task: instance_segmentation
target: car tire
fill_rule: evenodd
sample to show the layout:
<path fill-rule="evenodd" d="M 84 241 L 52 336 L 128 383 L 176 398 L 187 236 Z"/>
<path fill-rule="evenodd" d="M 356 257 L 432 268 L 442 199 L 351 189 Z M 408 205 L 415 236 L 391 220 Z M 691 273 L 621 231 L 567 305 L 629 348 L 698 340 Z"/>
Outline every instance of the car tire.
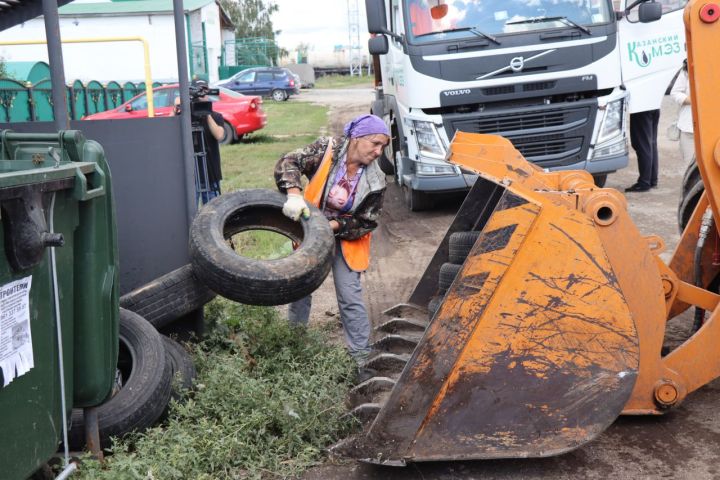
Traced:
<path fill-rule="evenodd" d="M 143 317 L 157 329 L 161 328 L 171 323 L 175 320 L 203 306 L 214 298 L 216 294 L 202 283 L 193 271 L 193 265 L 189 264 L 172 271 L 120 297 L 120 306 Z"/>
<path fill-rule="evenodd" d="M 480 232 L 476 231 L 461 231 L 459 232 L 455 232 L 450 235 L 448 244 L 449 254 L 449 262 L 456 264 L 463 264 L 480 235 Z"/>
<path fill-rule="evenodd" d="M 284 90 L 278 89 L 276 89 L 271 92 L 271 96 L 274 100 L 278 102 L 285 101 L 288 99 L 288 94 Z"/>
<path fill-rule="evenodd" d="M 226 145 L 231 144 L 236 142 L 236 134 L 234 129 L 229 122 L 224 122 L 223 124 L 224 136 L 219 142 L 220 145 Z"/>
<path fill-rule="evenodd" d="M 335 240 L 329 224 L 320 210 L 311 205 L 311 216 L 298 222 L 292 221 L 280 212 L 287 196 L 271 190 L 254 189 L 237 191 L 217 197 L 205 205 L 198 213 L 193 221 L 190 232 L 190 257 L 196 273 L 207 286 L 220 295 L 231 300 L 250 305 L 278 305 L 290 303 L 305 297 L 317 289 L 328 275 L 334 254 Z M 272 231 L 284 235 L 300 246 L 286 257 L 272 260 L 258 260 L 238 255 L 224 240 L 240 232 L 259 229 Z"/>
<path fill-rule="evenodd" d="M 153 326 L 139 315 L 121 308 L 119 330 L 120 352 L 118 360 L 118 368 L 126 379 L 118 392 L 96 408 L 99 428 L 100 443 L 103 448 L 110 447 L 112 436 L 120 436 L 133 431 L 141 431 L 153 425 L 162 415 L 169 401 L 171 393 L 171 365 L 167 358 L 161 336 Z M 73 409 L 71 427 L 68 433 L 68 442 L 71 450 L 81 450 L 85 445 L 84 418 L 82 409 Z"/>
<path fill-rule="evenodd" d="M 185 347 L 169 337 L 162 335 L 161 337 L 170 366 L 171 366 L 172 388 L 171 398 L 177 401 L 181 400 L 184 394 L 192 389 L 196 375 L 196 371 L 192 357 Z"/>
<path fill-rule="evenodd" d="M 438 285 L 440 290 L 448 290 L 455 279 L 462 266 L 457 264 L 451 263 L 444 263 L 441 267 L 439 272 Z"/>

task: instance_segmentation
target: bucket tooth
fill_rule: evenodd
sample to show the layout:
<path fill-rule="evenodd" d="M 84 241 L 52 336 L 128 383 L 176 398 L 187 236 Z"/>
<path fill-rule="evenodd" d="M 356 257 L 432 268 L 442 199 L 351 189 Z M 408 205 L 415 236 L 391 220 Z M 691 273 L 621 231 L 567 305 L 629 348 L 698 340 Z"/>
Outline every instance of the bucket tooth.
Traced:
<path fill-rule="evenodd" d="M 376 341 L 371 347 L 375 350 L 398 354 L 410 353 L 415 349 L 422 337 L 422 334 L 415 333 L 413 334 L 406 333 L 402 334 L 390 334 Z"/>
<path fill-rule="evenodd" d="M 427 320 L 427 313 L 425 313 L 425 318 L 421 320 L 420 319 L 396 317 L 386 321 L 377 327 L 376 330 L 391 333 L 395 333 L 401 331 L 405 331 L 424 332 L 429 323 Z"/>
<path fill-rule="evenodd" d="M 410 318 L 415 319 L 422 320 L 426 319 L 427 315 L 426 309 L 410 304 L 398 304 L 388 309 L 383 312 L 384 315 L 390 317 L 395 317 Z"/>
<path fill-rule="evenodd" d="M 377 371 L 379 374 L 388 376 L 400 373 L 405 366 L 410 357 L 409 354 L 380 353 L 366 361 L 365 367 Z"/>
<path fill-rule="evenodd" d="M 388 377 L 373 377 L 356 386 L 350 391 L 349 400 L 351 405 L 358 405 L 370 402 L 373 397 L 382 392 L 387 392 L 391 391 L 397 381 Z"/>
<path fill-rule="evenodd" d="M 353 417 L 360 421 L 363 426 L 364 427 L 370 424 L 375 418 L 383 406 L 379 403 L 364 403 L 359 405 L 351 410 L 348 415 Z"/>

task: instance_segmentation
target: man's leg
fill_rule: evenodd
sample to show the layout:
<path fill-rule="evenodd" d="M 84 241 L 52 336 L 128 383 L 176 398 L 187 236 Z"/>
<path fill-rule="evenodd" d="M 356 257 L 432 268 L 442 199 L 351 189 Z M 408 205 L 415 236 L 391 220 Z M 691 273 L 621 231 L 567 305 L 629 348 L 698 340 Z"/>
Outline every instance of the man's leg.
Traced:
<path fill-rule="evenodd" d="M 659 162 L 659 155 L 657 137 L 658 139 L 658 128 L 660 116 L 660 109 L 649 112 L 652 122 L 652 133 L 651 138 L 652 154 L 652 165 L 650 175 L 651 186 L 656 187 L 658 184 Z"/>
<path fill-rule="evenodd" d="M 370 352 L 369 341 L 371 328 L 366 308 L 364 304 L 360 273 L 352 271 L 347 265 L 343 257 L 339 242 L 336 247 L 336 252 L 332 267 L 333 275 L 341 320 L 344 328 L 344 332 L 350 355 L 360 364 L 366 360 Z"/>
<path fill-rule="evenodd" d="M 291 324 L 298 326 L 300 325 L 307 326 L 311 307 L 312 299 L 311 294 L 301 299 L 290 304 L 288 310 L 288 319 Z"/>
<path fill-rule="evenodd" d="M 651 188 L 651 176 L 653 149 L 651 139 L 653 133 L 652 124 L 652 116 L 647 112 L 639 112 L 630 115 L 630 130 L 631 144 L 636 153 L 638 164 L 639 176 L 636 184 L 625 190 L 627 191 L 643 191 Z"/>

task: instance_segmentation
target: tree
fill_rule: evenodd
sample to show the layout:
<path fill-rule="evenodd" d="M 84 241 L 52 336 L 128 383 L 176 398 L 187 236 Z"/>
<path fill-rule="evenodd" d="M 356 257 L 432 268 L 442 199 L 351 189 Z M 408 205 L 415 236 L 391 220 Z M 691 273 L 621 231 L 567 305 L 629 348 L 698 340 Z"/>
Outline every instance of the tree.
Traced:
<path fill-rule="evenodd" d="M 279 31 L 274 31 L 272 24 L 271 15 L 278 10 L 278 6 L 271 1 L 257 0 L 220 0 L 221 5 L 228 15 L 235 26 L 235 36 L 239 39 L 251 37 L 260 37 L 274 40 Z"/>

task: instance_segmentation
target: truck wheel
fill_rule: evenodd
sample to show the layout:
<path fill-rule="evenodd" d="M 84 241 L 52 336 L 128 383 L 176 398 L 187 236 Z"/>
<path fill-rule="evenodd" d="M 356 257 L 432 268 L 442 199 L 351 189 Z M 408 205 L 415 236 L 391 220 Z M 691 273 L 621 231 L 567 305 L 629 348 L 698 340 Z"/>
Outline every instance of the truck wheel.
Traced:
<path fill-rule="evenodd" d="M 704 190 L 704 185 L 702 179 L 698 177 L 695 184 L 691 186 L 688 186 L 688 191 L 681 197 L 678 209 L 678 224 L 680 233 L 682 234 L 695 209 Z"/>
<path fill-rule="evenodd" d="M 594 182 L 597 187 L 602 188 L 605 186 L 607 179 L 608 175 L 606 174 L 595 174 L 597 175 L 593 175 Z"/>
<path fill-rule="evenodd" d="M 190 255 L 194 270 L 205 285 L 218 294 L 231 300 L 250 305 L 278 305 L 290 303 L 309 295 L 320 286 L 329 273 L 334 252 L 335 240 L 329 225 L 323 214 L 312 205 L 310 219 L 296 222 L 284 216 L 281 211 L 286 198 L 284 194 L 272 190 L 252 189 L 237 191 L 219 196 L 202 207 L 193 221 L 190 232 Z M 282 234 L 297 244 L 298 248 L 285 257 L 271 260 L 254 259 L 239 255 L 224 240 L 238 233 L 253 230 L 264 230 Z"/>
<path fill-rule="evenodd" d="M 476 231 L 461 231 L 450 234 L 449 243 L 449 262 L 456 264 L 463 264 L 480 235 L 480 232 Z"/>
<path fill-rule="evenodd" d="M 213 299 L 217 295 L 206 287 L 194 274 L 192 265 L 189 264 L 170 272 L 120 297 L 120 306 L 140 315 L 158 329 L 170 324 L 175 320 L 201 307 Z"/>
<path fill-rule="evenodd" d="M 141 431 L 153 425 L 161 416 L 170 399 L 171 389 L 171 369 L 160 334 L 145 319 L 134 313 L 121 308 L 120 313 L 119 338 L 120 346 L 118 360 L 118 366 L 123 378 L 122 388 L 113 396 L 97 407 L 97 411 L 101 446 L 105 448 L 110 447 L 110 436 L 120 436 L 132 431 Z M 82 409 L 72 409 L 72 424 L 68 434 L 69 447 L 73 450 L 81 450 L 85 444 L 84 421 Z"/>
<path fill-rule="evenodd" d="M 429 195 L 423 192 L 412 189 L 410 186 L 404 185 L 402 187 L 406 204 L 408 206 L 409 210 L 415 212 L 429 209 L 433 206 L 433 202 Z"/>
<path fill-rule="evenodd" d="M 694 187 L 698 180 L 701 178 L 698 166 L 693 155 L 693 158 L 691 162 L 687 167 L 685 172 L 683 176 L 682 185 L 682 196 L 684 197 L 691 188 Z"/>
<path fill-rule="evenodd" d="M 223 125 L 224 134 L 223 138 L 219 142 L 219 144 L 224 145 L 235 143 L 236 139 L 235 131 L 231 124 L 224 122 Z"/>
<path fill-rule="evenodd" d="M 279 102 L 287 100 L 288 96 L 288 95 L 284 90 L 276 89 L 271 92 L 272 97 L 275 101 Z"/>

